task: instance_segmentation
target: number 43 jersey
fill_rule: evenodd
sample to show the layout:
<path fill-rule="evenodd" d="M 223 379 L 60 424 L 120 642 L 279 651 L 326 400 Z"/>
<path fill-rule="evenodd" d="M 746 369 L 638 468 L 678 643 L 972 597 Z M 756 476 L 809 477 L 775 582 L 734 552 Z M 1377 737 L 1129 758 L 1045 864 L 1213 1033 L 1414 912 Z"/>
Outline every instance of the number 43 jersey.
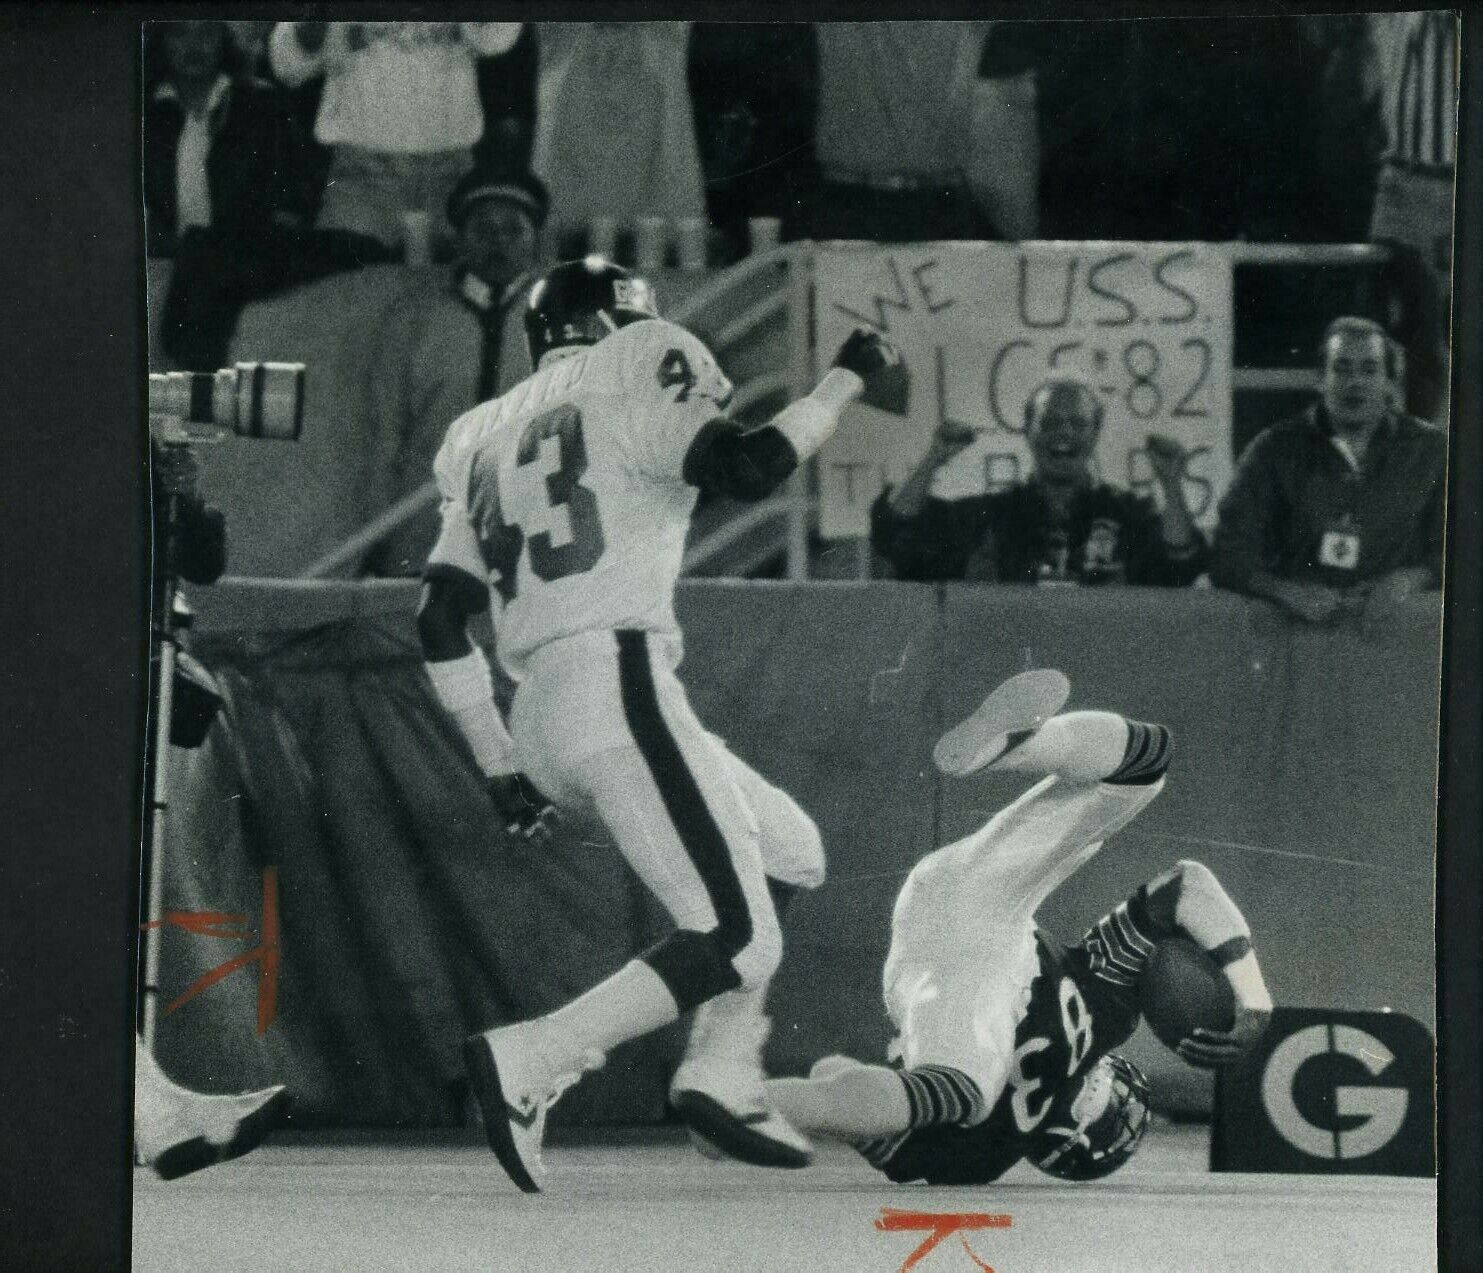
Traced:
<path fill-rule="evenodd" d="M 583 632 L 634 628 L 679 636 L 672 599 L 697 490 L 683 479 L 683 460 L 705 426 L 721 427 L 734 389 L 701 341 L 672 323 L 657 318 L 629 324 L 592 346 L 558 357 L 500 398 L 477 406 L 454 422 L 433 464 L 441 499 L 442 530 L 428 560 L 428 578 L 450 567 L 488 582 L 491 588 L 498 653 L 507 671 L 518 681 L 529 653 L 546 643 Z"/>

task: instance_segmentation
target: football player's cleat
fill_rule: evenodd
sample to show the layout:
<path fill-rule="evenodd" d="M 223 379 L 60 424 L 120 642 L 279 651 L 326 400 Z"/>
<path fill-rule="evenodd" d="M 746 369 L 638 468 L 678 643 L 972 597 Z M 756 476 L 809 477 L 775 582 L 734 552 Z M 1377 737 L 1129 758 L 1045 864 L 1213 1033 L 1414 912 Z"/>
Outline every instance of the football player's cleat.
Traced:
<path fill-rule="evenodd" d="M 765 1100 L 760 1054 L 771 1024 L 760 1011 L 760 997 L 748 992 L 730 992 L 708 1002 L 699 1009 L 684 1059 L 674 1075 L 670 1090 L 671 1103 L 697 1138 L 729 1156 L 754 1165 L 791 1168 L 807 1166 L 814 1152 L 808 1140 Z"/>
<path fill-rule="evenodd" d="M 1060 1179 L 1079 1181 L 1100 1179 L 1118 1170 L 1133 1156 L 1146 1133 L 1150 1118 L 1150 1091 L 1148 1081 L 1139 1068 L 1117 1054 L 1107 1054 L 1088 1072 L 1067 1110 L 1058 1105 L 1036 1136 L 1028 1157 L 1041 1170 Z"/>
<path fill-rule="evenodd" d="M 532 366 L 539 368 L 541 358 L 553 349 L 577 345 L 592 345 L 622 327 L 634 322 L 660 317 L 654 293 L 647 281 L 598 255 L 555 265 L 532 289 L 525 312 L 524 321 Z"/>
<path fill-rule="evenodd" d="M 971 716 L 945 734 L 936 745 L 932 756 L 939 771 L 952 776 L 967 776 L 997 761 L 1034 734 L 1046 721 L 1060 711 L 1070 694 L 1070 683 L 1064 674 L 1054 669 L 1036 669 L 1012 677 L 997 687 Z"/>
<path fill-rule="evenodd" d="M 163 1145 L 149 1144 L 147 1133 L 136 1132 L 141 1156 L 163 1180 L 171 1180 L 243 1156 L 258 1146 L 286 1112 L 289 1102 L 287 1088 L 278 1086 L 237 1095 L 207 1096 L 194 1093 L 183 1111 L 195 1125 L 193 1132 Z"/>
<path fill-rule="evenodd" d="M 758 1166 L 796 1168 L 807 1166 L 814 1156 L 811 1143 L 764 1099 L 760 1073 L 748 1067 L 708 1059 L 683 1063 L 671 1085 L 671 1104 L 695 1135 L 728 1156 Z"/>
<path fill-rule="evenodd" d="M 546 1115 L 554 1101 L 588 1070 L 600 1067 L 604 1059 L 599 1052 L 585 1055 L 577 1072 L 555 1076 L 532 1043 L 529 1026 L 516 1025 L 466 1037 L 462 1050 L 473 1094 L 480 1107 L 489 1146 L 513 1181 L 526 1193 L 539 1192 L 546 1173 L 542 1153 Z"/>

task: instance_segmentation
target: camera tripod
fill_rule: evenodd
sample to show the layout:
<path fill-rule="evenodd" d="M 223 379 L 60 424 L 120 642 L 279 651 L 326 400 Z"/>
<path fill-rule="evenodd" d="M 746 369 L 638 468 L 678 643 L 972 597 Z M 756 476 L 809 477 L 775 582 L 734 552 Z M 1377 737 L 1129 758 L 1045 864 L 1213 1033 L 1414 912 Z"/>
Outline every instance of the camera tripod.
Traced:
<path fill-rule="evenodd" d="M 148 801 L 143 844 L 148 867 L 145 897 L 145 919 L 152 922 L 163 918 L 164 866 L 168 810 L 169 766 L 174 680 L 180 633 L 191 625 L 191 613 L 179 592 L 179 563 L 181 528 L 181 496 L 165 494 L 166 510 L 163 552 L 155 554 L 160 580 L 152 582 L 150 629 L 152 647 L 158 650 L 157 665 L 152 651 L 148 722 L 150 731 L 147 755 Z M 145 1047 L 153 1052 L 159 1000 L 159 970 L 163 927 L 145 927 L 142 932 L 142 963 L 140 993 L 143 1005 L 141 1032 Z"/>
<path fill-rule="evenodd" d="M 143 841 L 148 870 L 143 904 L 146 925 L 142 932 L 141 967 L 137 968 L 142 1013 L 138 1022 L 146 1048 L 152 1049 L 157 1022 L 164 880 L 174 688 L 181 633 L 190 626 L 191 614 L 179 592 L 184 535 L 182 495 L 164 490 L 165 514 L 161 546 L 158 520 L 151 586 L 151 669 L 147 763 L 148 802 Z M 149 377 L 149 418 L 151 442 L 163 448 L 188 447 L 195 442 L 219 442 L 229 437 L 294 441 L 301 435 L 305 401 L 305 367 L 300 363 L 246 362 L 214 372 L 151 373 Z"/>

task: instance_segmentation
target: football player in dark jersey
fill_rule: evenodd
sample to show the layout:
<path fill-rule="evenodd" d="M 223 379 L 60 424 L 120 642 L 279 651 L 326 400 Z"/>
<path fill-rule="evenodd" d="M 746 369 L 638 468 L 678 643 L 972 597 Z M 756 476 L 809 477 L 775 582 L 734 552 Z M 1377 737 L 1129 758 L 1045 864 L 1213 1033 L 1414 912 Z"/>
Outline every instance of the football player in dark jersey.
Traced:
<path fill-rule="evenodd" d="M 1040 931 L 1033 919 L 1041 903 L 1161 792 L 1169 754 L 1168 730 L 1103 711 L 1061 712 L 1071 688 L 1062 673 L 1041 669 L 1007 680 L 970 718 L 943 737 L 933 756 L 940 770 L 960 777 L 988 767 L 1038 776 L 1037 784 L 972 835 L 926 856 L 912 871 L 896 901 L 883 980 L 886 1005 L 897 1031 L 887 1067 L 836 1056 L 817 1062 L 808 1078 L 769 1079 L 768 1098 L 800 1132 L 847 1141 L 894 1182 L 987 1183 L 1024 1157 L 1063 1179 L 1089 1179 L 1108 1174 L 1131 1157 L 1147 1125 L 1149 1088 L 1138 1069 L 1111 1051 L 1129 1038 L 1138 1022 L 1138 983 L 1158 942 L 1177 935 L 1189 937 L 1210 954 L 1231 985 L 1237 1009 L 1230 1031 L 1197 1030 L 1177 1047 L 1182 1058 L 1202 1068 L 1227 1064 L 1245 1053 L 1264 1032 L 1272 1006 L 1242 914 L 1206 866 L 1183 860 L 1139 889 L 1070 946 Z"/>

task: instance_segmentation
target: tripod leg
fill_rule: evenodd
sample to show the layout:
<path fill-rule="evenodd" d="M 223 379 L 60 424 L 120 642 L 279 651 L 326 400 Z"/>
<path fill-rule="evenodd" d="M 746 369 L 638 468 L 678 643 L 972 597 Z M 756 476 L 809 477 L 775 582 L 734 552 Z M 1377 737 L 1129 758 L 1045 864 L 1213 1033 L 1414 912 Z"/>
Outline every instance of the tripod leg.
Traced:
<path fill-rule="evenodd" d="M 146 898 L 146 917 L 149 922 L 162 917 L 168 797 L 168 769 L 175 660 L 177 645 L 170 619 L 174 603 L 173 588 L 167 591 L 164 621 L 158 630 L 160 642 L 156 692 L 154 697 L 152 778 L 149 811 L 149 863 Z M 144 929 L 143 974 L 141 992 L 144 997 L 142 1032 L 144 1047 L 153 1053 L 159 1001 L 158 983 L 163 928 Z"/>

